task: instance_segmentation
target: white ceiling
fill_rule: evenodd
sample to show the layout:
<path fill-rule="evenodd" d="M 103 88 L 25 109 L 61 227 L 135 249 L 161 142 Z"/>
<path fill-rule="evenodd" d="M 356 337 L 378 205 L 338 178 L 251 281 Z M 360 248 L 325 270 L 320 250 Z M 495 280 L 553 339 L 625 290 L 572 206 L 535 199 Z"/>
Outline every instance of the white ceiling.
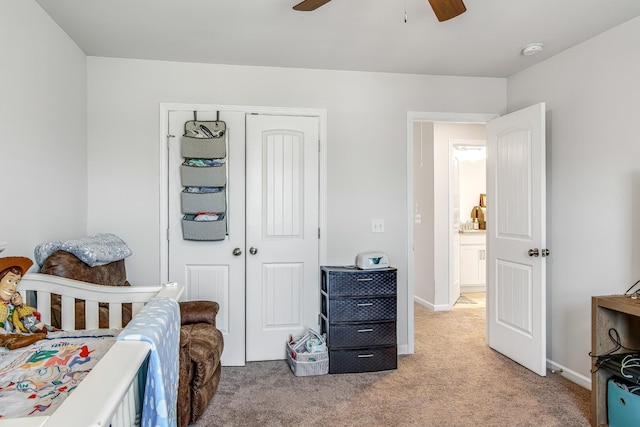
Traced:
<path fill-rule="evenodd" d="M 506 77 L 558 53 L 617 25 L 640 15 L 640 0 L 464 0 L 468 12 L 449 21 L 439 23 L 426 0 L 334 0 L 312 12 L 299 12 L 291 9 L 300 0 L 35 0 L 88 56 L 97 56 L 205 63 L 446 75 L 490 77 Z M 544 53 L 525 58 L 520 52 L 523 45 L 535 42 L 544 43 Z"/>

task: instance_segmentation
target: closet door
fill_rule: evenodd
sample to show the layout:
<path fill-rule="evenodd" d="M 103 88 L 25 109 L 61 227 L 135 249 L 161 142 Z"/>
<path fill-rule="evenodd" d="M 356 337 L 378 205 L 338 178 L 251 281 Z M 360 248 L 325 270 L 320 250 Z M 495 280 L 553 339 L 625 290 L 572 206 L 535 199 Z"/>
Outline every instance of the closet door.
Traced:
<path fill-rule="evenodd" d="M 212 209 L 217 211 L 226 208 L 227 235 L 221 240 L 185 240 L 183 230 L 183 183 L 181 177 L 181 165 L 184 160 L 181 153 L 181 143 L 185 122 L 194 120 L 194 111 L 169 111 L 169 137 L 168 174 L 168 220 L 169 280 L 185 284 L 185 294 L 182 300 L 212 300 L 220 303 L 220 310 L 216 318 L 217 327 L 223 333 L 225 344 L 222 360 L 223 365 L 244 365 L 245 357 L 245 174 L 245 114 L 240 112 L 220 112 L 218 117 L 216 111 L 197 111 L 198 121 L 221 120 L 226 123 L 226 183 L 224 198 L 217 197 Z"/>
<path fill-rule="evenodd" d="M 290 334 L 301 334 L 307 327 L 318 328 L 319 300 L 318 173 L 319 121 L 317 117 L 250 115 L 247 119 L 246 177 L 247 183 L 246 208 L 247 234 L 246 238 L 247 336 L 246 361 L 285 359 L 285 343 Z"/>

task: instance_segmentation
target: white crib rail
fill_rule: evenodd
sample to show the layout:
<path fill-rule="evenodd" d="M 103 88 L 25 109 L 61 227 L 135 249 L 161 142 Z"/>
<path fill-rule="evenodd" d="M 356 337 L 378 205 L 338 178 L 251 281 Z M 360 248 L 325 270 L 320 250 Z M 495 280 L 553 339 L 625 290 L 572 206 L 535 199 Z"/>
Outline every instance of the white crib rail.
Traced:
<path fill-rule="evenodd" d="M 138 371 L 146 359 L 150 350 L 150 344 L 142 341 L 117 341 L 110 350 L 91 371 L 91 372 L 65 400 L 63 404 L 51 415 L 44 426 L 49 427 L 82 427 L 105 426 L 111 425 L 129 427 L 140 424 L 139 415 L 141 410 L 140 399 L 138 392 Z"/>
<path fill-rule="evenodd" d="M 145 372 L 139 368 L 144 367 L 150 350 L 150 344 L 142 341 L 117 341 L 93 369 L 52 415 L 0 420 L 0 427 L 73 427 L 113 426 L 132 427 L 140 424 L 142 390 Z M 62 295 L 61 313 L 63 330 L 75 330 L 75 298 L 85 301 L 86 329 L 98 329 L 98 303 L 107 303 L 109 307 L 109 328 L 122 328 L 121 309 L 123 303 L 132 303 L 132 313 L 133 317 L 153 297 L 165 297 L 179 300 L 183 292 L 183 286 L 173 283 L 157 286 L 104 286 L 38 273 L 27 273 L 22 279 L 18 287 L 28 305 L 35 306 L 40 313 L 42 322 L 51 323 L 51 294 Z M 31 291 L 35 292 L 37 299 L 35 303 L 28 298 Z"/>
<path fill-rule="evenodd" d="M 44 323 L 51 324 L 51 294 L 62 295 L 61 302 L 61 325 L 63 330 L 75 330 L 75 298 L 85 300 L 85 309 L 86 329 L 98 329 L 99 303 L 107 303 L 109 307 L 109 328 L 122 328 L 122 312 L 121 308 L 123 303 L 132 303 L 132 317 L 153 297 L 167 297 L 178 300 L 183 293 L 183 286 L 173 283 L 155 286 L 105 286 L 39 273 L 27 273 L 20 282 L 18 288 L 28 304 L 36 307 Z M 34 291 L 37 296 L 37 302 L 33 303 L 30 299 L 27 291 Z"/>

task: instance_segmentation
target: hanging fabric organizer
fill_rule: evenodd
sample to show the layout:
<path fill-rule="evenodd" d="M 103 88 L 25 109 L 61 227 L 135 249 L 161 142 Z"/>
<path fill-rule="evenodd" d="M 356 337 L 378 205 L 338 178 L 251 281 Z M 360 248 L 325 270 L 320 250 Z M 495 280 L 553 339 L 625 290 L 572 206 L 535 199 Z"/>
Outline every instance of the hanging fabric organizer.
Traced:
<path fill-rule="evenodd" d="M 226 167 L 226 124 L 222 121 L 198 121 L 194 111 L 194 120 L 185 122 L 185 132 L 181 139 L 181 155 L 184 160 L 181 166 L 181 182 L 183 189 L 181 195 L 183 240 L 211 241 L 224 240 L 227 234 L 226 197 L 227 174 Z"/>

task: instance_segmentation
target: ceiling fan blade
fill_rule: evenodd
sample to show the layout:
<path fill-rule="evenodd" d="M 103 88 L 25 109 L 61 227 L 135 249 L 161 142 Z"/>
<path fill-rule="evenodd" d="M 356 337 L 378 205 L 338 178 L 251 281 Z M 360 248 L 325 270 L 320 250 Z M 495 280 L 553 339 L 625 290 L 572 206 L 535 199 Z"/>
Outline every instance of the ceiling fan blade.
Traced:
<path fill-rule="evenodd" d="M 428 0 L 438 20 L 441 22 L 448 20 L 457 16 L 465 12 L 466 8 L 462 0 Z"/>
<path fill-rule="evenodd" d="M 294 10 L 303 11 L 312 11 L 327 3 L 332 0 L 304 0 L 298 4 L 293 7 Z"/>

